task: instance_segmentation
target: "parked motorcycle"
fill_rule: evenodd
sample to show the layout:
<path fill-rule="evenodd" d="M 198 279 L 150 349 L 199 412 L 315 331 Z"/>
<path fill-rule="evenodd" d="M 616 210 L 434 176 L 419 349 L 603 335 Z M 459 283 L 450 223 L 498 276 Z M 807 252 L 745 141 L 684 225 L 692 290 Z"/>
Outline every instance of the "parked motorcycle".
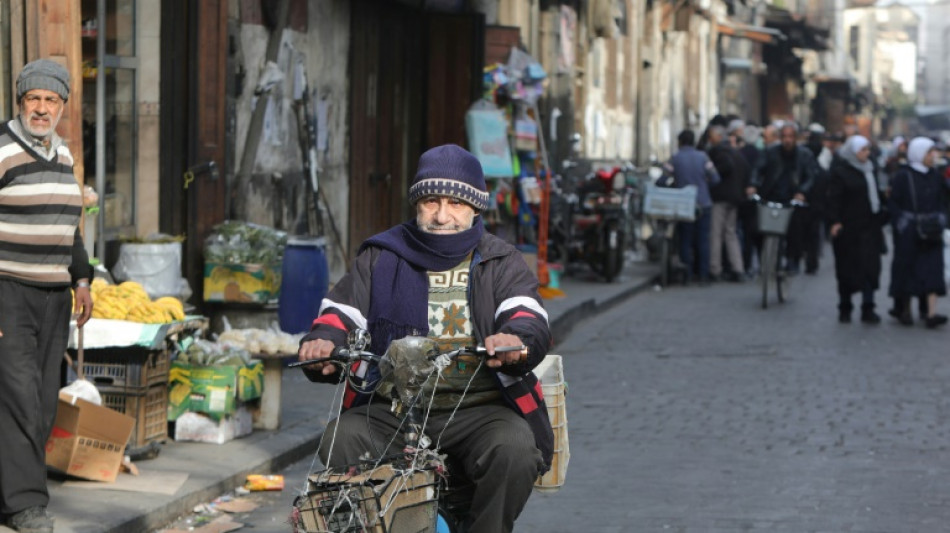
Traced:
<path fill-rule="evenodd" d="M 625 257 L 624 253 L 629 237 L 630 219 L 634 208 L 631 200 L 636 196 L 627 184 L 627 177 L 620 166 L 594 171 L 578 189 L 578 211 L 573 218 L 574 234 L 577 240 L 572 247 L 574 255 L 586 261 L 595 272 L 610 282 L 617 278 L 623 269 Z"/>

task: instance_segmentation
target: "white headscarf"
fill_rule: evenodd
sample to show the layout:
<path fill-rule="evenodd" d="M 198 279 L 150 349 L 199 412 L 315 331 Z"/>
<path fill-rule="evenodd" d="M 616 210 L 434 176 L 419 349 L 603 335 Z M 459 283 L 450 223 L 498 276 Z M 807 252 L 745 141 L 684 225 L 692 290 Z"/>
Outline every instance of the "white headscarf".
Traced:
<path fill-rule="evenodd" d="M 929 151 L 934 147 L 935 143 L 932 139 L 925 137 L 917 137 L 910 141 L 907 152 L 908 161 L 911 167 L 920 172 L 925 174 L 929 172 L 930 168 L 923 164 L 923 161 Z"/>
<path fill-rule="evenodd" d="M 853 135 L 846 140 L 839 151 L 840 156 L 852 166 L 862 172 L 866 181 L 868 198 L 872 213 L 877 213 L 880 208 L 880 200 L 878 192 L 878 185 L 875 178 L 874 167 L 870 160 L 862 162 L 857 158 L 857 152 L 868 146 L 870 143 L 868 139 L 859 135 Z"/>

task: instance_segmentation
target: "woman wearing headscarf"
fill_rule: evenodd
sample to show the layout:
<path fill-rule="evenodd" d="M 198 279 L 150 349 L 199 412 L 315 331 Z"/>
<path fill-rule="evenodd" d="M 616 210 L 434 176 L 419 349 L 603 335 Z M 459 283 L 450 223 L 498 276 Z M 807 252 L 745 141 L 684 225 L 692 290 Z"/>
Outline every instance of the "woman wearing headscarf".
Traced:
<path fill-rule="evenodd" d="M 847 139 L 831 167 L 828 186 L 827 211 L 833 245 L 839 300 L 839 323 L 850 323 L 853 308 L 852 295 L 859 292 L 862 296 L 861 321 L 870 324 L 879 324 L 880 318 L 875 311 L 874 293 L 878 289 L 881 269 L 881 257 L 884 244 L 882 226 L 887 220 L 873 166 L 870 160 L 870 143 L 865 137 L 856 135 Z"/>
<path fill-rule="evenodd" d="M 943 265 L 943 244 L 941 240 L 928 241 L 919 238 L 917 228 L 917 214 L 941 213 L 942 226 L 946 227 L 946 209 L 950 187 L 934 168 L 938 153 L 933 140 L 923 137 L 916 137 L 908 144 L 908 164 L 896 174 L 892 183 L 889 202 L 894 232 L 894 250 L 891 272 L 890 295 L 894 298 L 898 319 L 902 324 L 909 325 L 913 323 L 909 306 L 911 297 L 926 298 L 927 310 L 923 318 L 927 327 L 932 328 L 945 324 L 948 317 L 936 313 L 936 298 L 946 294 Z"/>

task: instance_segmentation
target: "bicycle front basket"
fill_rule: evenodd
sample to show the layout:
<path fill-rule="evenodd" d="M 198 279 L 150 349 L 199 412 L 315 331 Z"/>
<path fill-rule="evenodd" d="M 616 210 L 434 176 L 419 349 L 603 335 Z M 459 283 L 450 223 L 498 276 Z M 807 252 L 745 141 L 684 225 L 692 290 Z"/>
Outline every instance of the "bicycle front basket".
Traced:
<path fill-rule="evenodd" d="M 402 533 L 435 532 L 438 503 L 438 478 L 434 469 L 410 467 L 406 469 L 395 468 L 390 464 L 384 464 L 361 473 L 337 473 L 327 470 L 311 475 L 308 479 L 308 491 L 294 502 L 298 515 L 296 530 L 301 533 Z"/>
<path fill-rule="evenodd" d="M 787 207 L 774 204 L 759 204 L 757 211 L 757 218 L 758 232 L 767 234 L 785 235 L 794 209 L 793 207 Z"/>

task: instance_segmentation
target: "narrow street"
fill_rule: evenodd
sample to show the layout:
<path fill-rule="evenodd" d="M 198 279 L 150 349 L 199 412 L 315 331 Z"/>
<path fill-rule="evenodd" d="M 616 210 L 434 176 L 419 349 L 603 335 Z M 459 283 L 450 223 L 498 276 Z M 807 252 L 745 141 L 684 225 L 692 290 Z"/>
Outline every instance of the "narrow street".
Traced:
<path fill-rule="evenodd" d="M 950 522 L 950 442 L 947 429 L 949 364 L 946 331 L 900 326 L 886 315 L 888 301 L 878 296 L 883 322 L 878 326 L 838 324 L 830 249 L 817 276 L 795 276 L 788 303 L 760 310 L 758 283 L 722 283 L 707 287 L 678 287 L 641 293 L 607 312 L 577 325 L 557 351 L 565 356 L 571 456 L 566 485 L 556 494 L 534 494 L 517 525 L 518 532 L 737 531 L 838 531 L 867 532 L 938 531 Z M 237 519 L 261 531 L 282 531 L 294 496 L 312 463 L 308 458 L 286 469 L 287 487 L 282 493 L 251 494 L 263 506 Z"/>

